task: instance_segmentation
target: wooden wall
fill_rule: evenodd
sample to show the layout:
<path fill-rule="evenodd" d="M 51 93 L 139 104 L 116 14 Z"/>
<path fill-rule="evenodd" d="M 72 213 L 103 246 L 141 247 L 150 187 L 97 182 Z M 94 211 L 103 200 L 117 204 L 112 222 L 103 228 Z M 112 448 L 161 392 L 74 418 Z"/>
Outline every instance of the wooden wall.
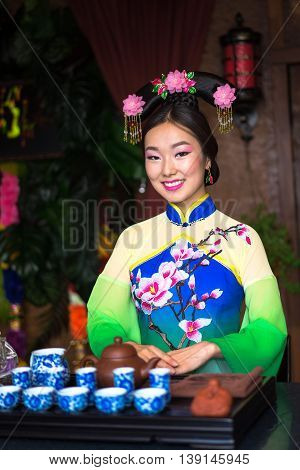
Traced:
<path fill-rule="evenodd" d="M 218 184 L 209 191 L 219 204 L 219 208 L 240 221 L 243 213 L 248 213 L 258 202 L 264 202 L 271 211 L 276 212 L 289 231 L 293 246 L 299 253 L 300 225 L 300 201 L 299 197 L 300 177 L 299 169 L 300 165 L 299 128 L 298 122 L 300 105 L 296 103 L 300 96 L 295 85 L 300 79 L 296 65 L 300 60 L 298 55 L 300 50 L 300 8 L 295 0 L 253 0 L 249 1 L 229 0 L 216 0 L 214 12 L 200 69 L 222 75 L 222 56 L 218 38 L 233 26 L 235 14 L 240 10 L 245 20 L 245 24 L 262 34 L 262 51 L 264 58 L 260 68 L 263 97 L 258 107 L 259 120 L 254 132 L 254 138 L 248 146 L 242 141 L 237 129 L 227 135 L 216 134 L 219 145 L 219 163 L 221 174 Z M 300 382 L 300 334 L 299 295 L 289 295 L 281 286 L 281 292 L 291 337 L 292 359 L 292 379 Z M 212 126 L 217 125 L 214 109 L 208 106 L 203 106 Z M 291 93 L 295 97 L 291 103 Z M 299 279 L 296 273 L 295 280 Z"/>

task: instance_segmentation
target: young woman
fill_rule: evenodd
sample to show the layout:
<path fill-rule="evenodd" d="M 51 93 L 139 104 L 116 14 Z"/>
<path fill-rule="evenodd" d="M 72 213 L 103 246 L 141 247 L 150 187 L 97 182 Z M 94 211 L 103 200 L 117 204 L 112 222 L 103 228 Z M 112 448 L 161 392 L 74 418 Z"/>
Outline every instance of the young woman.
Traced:
<path fill-rule="evenodd" d="M 173 374 L 192 372 L 247 372 L 258 366 L 263 367 L 265 375 L 273 375 L 277 373 L 283 354 L 287 331 L 277 281 L 270 267 L 261 239 L 255 230 L 219 211 L 206 188 L 218 181 L 219 170 L 216 160 L 218 145 L 203 114 L 199 111 L 197 95 L 212 103 L 213 90 L 226 91 L 221 101 L 217 101 L 220 126 L 230 127 L 232 98 L 222 109 L 230 87 L 220 78 L 209 74 L 176 72 L 151 82 L 158 92 L 155 98 L 150 97 L 148 84 L 139 94 L 146 98 L 146 108 L 140 96 L 130 95 L 127 100 L 135 100 L 138 117 L 144 117 L 159 103 L 159 108 L 150 115 L 143 130 L 142 140 L 146 172 L 153 187 L 167 201 L 166 212 L 132 226 L 123 231 L 105 268 L 98 278 L 88 303 L 88 332 L 91 348 L 96 355 L 100 355 L 104 347 L 113 342 L 114 336 L 120 336 L 135 347 L 140 357 L 146 360 L 154 356 L 161 358 L 158 366 L 169 367 Z M 132 131 L 132 140 L 141 132 L 138 119 L 131 121 L 132 130 L 128 119 L 126 130 Z M 166 91 L 164 100 L 158 95 Z M 197 92 L 188 92 L 193 87 Z"/>

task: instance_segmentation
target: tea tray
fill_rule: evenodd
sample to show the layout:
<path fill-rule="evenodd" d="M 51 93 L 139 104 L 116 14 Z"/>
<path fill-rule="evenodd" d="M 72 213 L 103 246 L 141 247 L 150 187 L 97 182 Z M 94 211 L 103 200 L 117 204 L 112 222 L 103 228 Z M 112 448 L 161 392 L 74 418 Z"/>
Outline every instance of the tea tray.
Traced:
<path fill-rule="evenodd" d="M 0 437 L 6 437 L 13 433 L 14 437 L 56 439 L 68 439 L 81 441 L 83 445 L 85 440 L 91 441 L 130 442 L 134 443 L 143 442 L 156 442 L 159 449 L 159 443 L 173 444 L 177 447 L 181 444 L 201 449 L 234 449 L 243 436 L 251 426 L 267 408 L 274 405 L 276 400 L 275 383 L 275 377 L 264 378 L 259 387 L 246 398 L 235 398 L 230 416 L 225 418 L 201 418 L 192 416 L 189 410 L 191 399 L 185 398 L 173 398 L 164 411 L 157 415 L 149 416 L 142 415 L 133 408 L 129 408 L 117 414 L 111 415 L 103 414 L 93 407 L 75 414 L 66 414 L 57 407 L 45 412 L 31 412 L 21 405 L 12 411 L 0 413 Z"/>

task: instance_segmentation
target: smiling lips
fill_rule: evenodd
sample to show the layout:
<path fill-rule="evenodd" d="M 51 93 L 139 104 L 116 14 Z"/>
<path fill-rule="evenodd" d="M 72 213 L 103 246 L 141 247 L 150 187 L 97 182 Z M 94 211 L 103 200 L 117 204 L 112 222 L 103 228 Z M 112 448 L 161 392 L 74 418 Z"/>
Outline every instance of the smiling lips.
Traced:
<path fill-rule="evenodd" d="M 166 190 L 171 191 L 177 190 L 177 189 L 181 188 L 184 182 L 184 180 L 174 180 L 170 181 L 166 181 L 162 182 Z"/>

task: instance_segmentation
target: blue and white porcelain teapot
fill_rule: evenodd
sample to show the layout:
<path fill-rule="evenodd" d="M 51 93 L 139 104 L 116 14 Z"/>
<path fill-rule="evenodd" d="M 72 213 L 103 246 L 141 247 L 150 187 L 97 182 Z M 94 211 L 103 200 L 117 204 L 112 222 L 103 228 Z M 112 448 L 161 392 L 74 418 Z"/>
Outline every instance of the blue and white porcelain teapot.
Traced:
<path fill-rule="evenodd" d="M 46 348 L 33 351 L 30 358 L 30 367 L 32 368 L 33 376 L 33 385 L 41 385 L 42 376 L 44 376 L 46 372 L 53 368 L 58 367 L 63 367 L 64 371 L 64 380 L 65 384 L 69 381 L 70 375 L 69 367 L 66 359 L 65 354 L 66 350 L 63 348 Z"/>

